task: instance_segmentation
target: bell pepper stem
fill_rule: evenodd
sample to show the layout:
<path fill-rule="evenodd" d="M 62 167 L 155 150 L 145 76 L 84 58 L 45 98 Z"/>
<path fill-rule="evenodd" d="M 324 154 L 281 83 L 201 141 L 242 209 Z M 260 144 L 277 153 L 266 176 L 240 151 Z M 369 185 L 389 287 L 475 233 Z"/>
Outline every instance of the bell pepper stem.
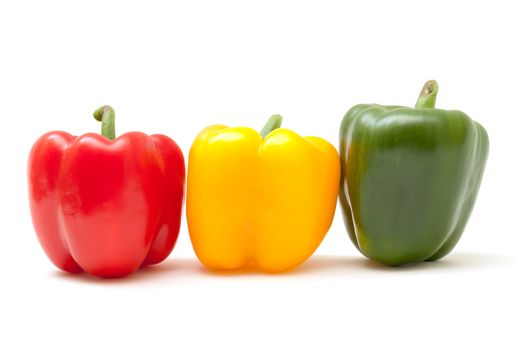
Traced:
<path fill-rule="evenodd" d="M 435 108 L 436 99 L 438 91 L 438 83 L 434 80 L 430 80 L 425 83 L 422 89 L 416 104 L 415 108 Z"/>
<path fill-rule="evenodd" d="M 96 109 L 93 115 L 96 120 L 101 122 L 101 135 L 111 140 L 115 140 L 115 112 L 113 108 L 109 105 L 105 105 Z"/>
<path fill-rule="evenodd" d="M 268 120 L 260 132 L 260 134 L 263 139 L 272 131 L 280 127 L 282 123 L 282 116 L 278 115 L 272 115 Z"/>

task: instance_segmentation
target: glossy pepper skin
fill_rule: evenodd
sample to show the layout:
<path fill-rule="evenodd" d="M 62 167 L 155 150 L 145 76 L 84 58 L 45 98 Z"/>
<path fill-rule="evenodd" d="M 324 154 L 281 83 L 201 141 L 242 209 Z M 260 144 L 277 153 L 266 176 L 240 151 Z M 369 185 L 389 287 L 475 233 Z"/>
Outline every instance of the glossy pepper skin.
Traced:
<path fill-rule="evenodd" d="M 440 259 L 449 253 L 459 240 L 474 206 L 488 154 L 489 144 L 487 133 L 483 127 L 460 111 L 449 111 L 434 108 L 438 87 L 436 81 L 429 81 L 424 87 L 415 108 L 369 104 L 357 105 L 350 109 L 342 121 L 340 132 L 340 154 L 342 170 L 340 197 L 347 230 L 352 241 L 365 256 L 388 265 L 398 265 L 414 262 Z"/>
<path fill-rule="evenodd" d="M 61 131 L 49 132 L 38 139 L 31 150 L 28 165 L 29 199 L 34 227 L 41 245 L 49 258 L 58 268 L 73 273 L 84 271 L 99 277 L 121 277 L 136 271 L 140 266 L 159 263 L 169 255 L 175 244 L 179 230 L 185 175 L 184 158 L 177 144 L 167 136 L 159 135 L 149 136 L 139 132 L 129 132 L 114 139 L 113 110 L 106 105 L 94 113 L 103 123 L 103 136 L 90 133 L 77 137 Z"/>
<path fill-rule="evenodd" d="M 262 132 L 263 136 L 254 130 L 244 127 L 211 126 L 203 130 L 197 137 L 190 151 L 188 169 L 187 221 L 193 247 L 200 261 L 208 268 L 214 270 L 233 270 L 255 265 L 256 269 L 267 272 L 277 272 L 289 269 L 303 262 L 311 256 L 323 239 L 331 224 L 336 206 L 340 173 L 337 151 L 331 144 L 318 137 L 302 137 L 290 130 L 277 128 L 266 135 L 268 131 L 280 125 L 280 116 L 273 116 Z"/>

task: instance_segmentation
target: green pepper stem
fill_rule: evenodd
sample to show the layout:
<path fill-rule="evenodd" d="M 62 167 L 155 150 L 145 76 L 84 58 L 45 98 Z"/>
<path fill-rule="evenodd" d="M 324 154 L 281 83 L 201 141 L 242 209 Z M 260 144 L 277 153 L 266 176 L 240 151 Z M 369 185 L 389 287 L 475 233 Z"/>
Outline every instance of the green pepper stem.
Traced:
<path fill-rule="evenodd" d="M 272 115 L 268 120 L 261 131 L 260 130 L 260 134 L 263 139 L 272 131 L 280 127 L 282 123 L 282 117 L 279 115 Z"/>
<path fill-rule="evenodd" d="M 430 80 L 425 83 L 422 89 L 416 104 L 415 108 L 435 108 L 436 99 L 438 91 L 438 83 L 434 80 Z"/>
<path fill-rule="evenodd" d="M 101 135 L 111 140 L 115 140 L 115 112 L 113 108 L 108 105 L 100 107 L 93 113 L 94 118 L 102 123 L 101 128 Z"/>

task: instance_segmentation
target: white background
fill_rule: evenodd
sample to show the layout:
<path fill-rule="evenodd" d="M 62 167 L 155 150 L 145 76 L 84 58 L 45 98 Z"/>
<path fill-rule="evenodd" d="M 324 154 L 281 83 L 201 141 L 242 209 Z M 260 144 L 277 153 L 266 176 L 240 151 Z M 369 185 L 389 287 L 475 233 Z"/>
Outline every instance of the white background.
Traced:
<path fill-rule="evenodd" d="M 360 5 L 348 2 L 303 2 L 265 1 L 257 5 L 244 1 L 189 2 L 185 5 L 158 1 L 133 2 L 87 1 L 82 4 L 71 1 L 1 1 L 0 8 L 1 213 L 0 256 L 0 349 L 40 348 L 67 349 L 119 348 L 232 348 L 247 349 L 292 348 L 363 349 L 524 348 L 524 199 L 524 155 L 524 12 L 517 2 L 501 1 L 488 2 L 368 1 Z M 117 111 L 117 134 L 133 130 L 167 134 L 178 142 L 186 156 L 195 134 L 209 124 L 245 125 L 259 129 L 270 114 L 282 113 L 285 126 L 305 135 L 319 135 L 337 145 L 340 119 L 353 104 L 369 102 L 413 105 L 424 81 L 435 78 L 440 84 L 438 107 L 462 110 L 487 127 L 492 149 L 474 213 L 457 248 L 442 261 L 398 268 L 385 268 L 360 256 L 346 235 L 340 211 L 320 248 L 306 264 L 284 275 L 236 274 L 213 274 L 205 271 L 195 259 L 184 220 L 179 241 L 172 255 L 162 264 L 122 280 L 104 280 L 61 273 L 48 261 L 37 242 L 29 216 L 25 173 L 28 151 L 38 136 L 54 128 L 77 134 L 99 131 L 90 113 L 101 104 L 110 103 Z"/>

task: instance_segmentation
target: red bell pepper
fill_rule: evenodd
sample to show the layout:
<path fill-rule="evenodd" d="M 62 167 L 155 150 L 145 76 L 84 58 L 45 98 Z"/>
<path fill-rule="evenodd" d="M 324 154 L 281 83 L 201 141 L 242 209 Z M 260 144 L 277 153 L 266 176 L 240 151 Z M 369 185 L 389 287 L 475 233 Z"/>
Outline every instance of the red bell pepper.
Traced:
<path fill-rule="evenodd" d="M 102 123 L 102 135 L 89 133 L 78 137 L 59 131 L 49 132 L 38 139 L 31 150 L 28 165 L 28 174 L 30 205 L 34 227 L 41 245 L 52 262 L 61 269 L 73 273 L 84 271 L 100 277 L 120 277 L 130 274 L 142 266 L 161 262 L 169 255 L 175 244 L 179 232 L 185 176 L 184 158 L 177 144 L 167 136 L 159 135 L 149 136 L 139 132 L 129 132 L 115 139 L 114 112 L 111 107 L 105 106 L 95 110 L 94 117 Z"/>

